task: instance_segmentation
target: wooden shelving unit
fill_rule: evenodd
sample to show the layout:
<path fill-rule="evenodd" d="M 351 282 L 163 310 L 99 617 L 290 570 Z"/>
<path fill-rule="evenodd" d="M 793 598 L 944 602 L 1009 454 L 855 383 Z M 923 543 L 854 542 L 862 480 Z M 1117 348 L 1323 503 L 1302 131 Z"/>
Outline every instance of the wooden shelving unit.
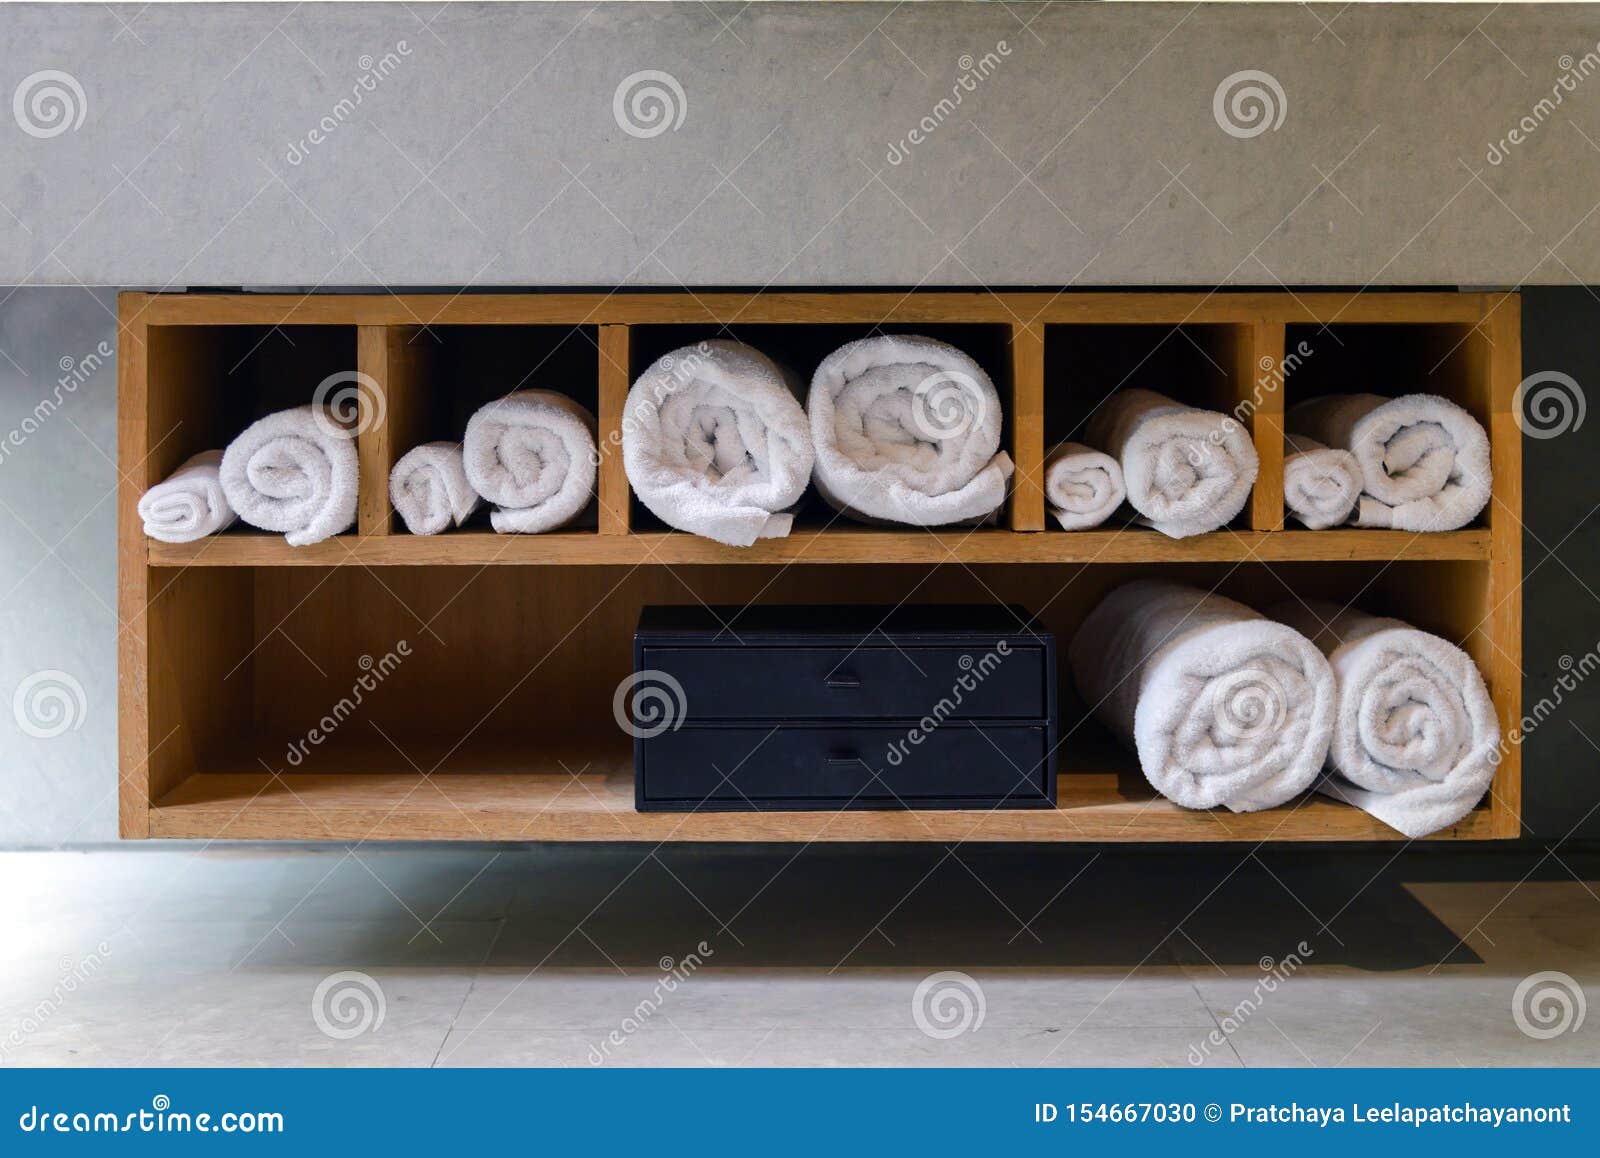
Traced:
<path fill-rule="evenodd" d="M 128 837 L 291 839 L 1264 841 L 1399 839 L 1365 814 L 1318 796 L 1254 815 L 1186 812 L 1151 794 L 1135 765 L 1066 694 L 1058 808 L 1041 812 L 636 814 L 627 743 L 611 712 L 638 609 L 646 603 L 1005 601 L 1028 605 L 1064 640 L 1110 586 L 1152 568 L 1262 604 L 1300 592 L 1401 615 L 1462 643 L 1480 664 L 1507 732 L 1520 719 L 1520 444 L 1511 401 L 1520 376 L 1519 300 L 1512 294 L 592 293 L 588 294 L 122 295 L 120 370 L 121 831 Z M 808 509 L 790 537 L 739 550 L 660 527 L 631 500 L 620 458 L 621 407 L 633 377 L 659 353 L 712 336 L 736 336 L 788 361 L 803 374 L 842 340 L 879 332 L 925 332 L 955 341 L 986 366 L 1007 404 L 1006 445 L 1019 470 L 999 526 L 934 532 L 866 528 Z M 1491 433 L 1495 498 L 1479 525 L 1447 534 L 1285 529 L 1282 505 L 1282 412 L 1299 397 L 1345 389 L 1446 394 L 1471 410 Z M 1179 542 L 1136 528 L 1067 533 L 1049 529 L 1041 483 L 1045 446 L 1072 433 L 1107 392 L 1138 384 L 1233 413 L 1252 434 L 1263 465 L 1250 505 L 1232 528 Z M 135 511 L 138 496 L 194 452 L 223 444 L 257 414 L 307 400 L 328 375 L 357 370 L 374 385 L 373 418 L 358 435 L 362 491 L 357 528 L 309 549 L 245 528 L 181 547 L 145 540 Z M 387 506 L 387 474 L 398 457 L 421 440 L 460 436 L 467 413 L 487 399 L 527 385 L 563 390 L 596 411 L 602 456 L 592 523 L 546 536 L 499 536 L 477 527 L 427 539 L 406 535 Z M 1486 804 L 1442 839 L 1512 838 L 1520 827 L 1519 752 L 1510 747 Z M 373 668 L 387 672 L 350 712 L 338 706 Z M 326 740 L 307 746 L 305 735 L 331 718 Z"/>

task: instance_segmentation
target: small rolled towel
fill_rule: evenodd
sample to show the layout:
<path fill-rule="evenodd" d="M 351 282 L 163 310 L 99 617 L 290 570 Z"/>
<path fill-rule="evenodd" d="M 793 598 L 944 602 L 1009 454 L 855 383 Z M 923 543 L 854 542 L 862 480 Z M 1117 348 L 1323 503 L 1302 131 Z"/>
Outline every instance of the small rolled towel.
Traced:
<path fill-rule="evenodd" d="M 503 533 L 538 533 L 556 529 L 574 520 L 591 502 L 596 484 L 598 459 L 595 440 L 595 419 L 585 408 L 560 393 L 542 390 L 516 392 L 486 404 L 474 413 L 467 424 L 463 451 L 466 475 L 477 493 L 498 507 L 490 514 L 493 530 Z"/>
<path fill-rule="evenodd" d="M 1490 786 L 1498 759 L 1501 732 L 1488 689 L 1470 656 L 1448 641 L 1393 619 L 1379 618 L 1329 603 L 1291 601 L 1273 609 L 1274 617 L 1301 631 L 1328 655 L 1338 686 L 1338 708 L 1329 754 L 1330 775 L 1318 785 L 1319 790 L 1364 810 L 1410 838 L 1422 837 L 1458 822 L 1473 809 Z"/>
<path fill-rule="evenodd" d="M 1116 511 L 1127 496 L 1121 468 L 1115 458 L 1080 443 L 1062 442 L 1047 454 L 1045 465 L 1045 492 L 1057 520 L 1064 530 L 1081 530 L 1099 526 Z"/>
<path fill-rule="evenodd" d="M 1239 813 L 1279 806 L 1311 786 L 1324 764 L 1335 714 L 1335 679 L 1323 654 L 1299 633 L 1223 596 L 1163 581 L 1139 580 L 1115 589 L 1091 611 L 1069 647 L 1069 663 L 1077 687 L 1094 714 L 1117 736 L 1134 747 L 1145 776 L 1157 791 L 1184 807 L 1202 809 L 1221 805 Z"/>
<path fill-rule="evenodd" d="M 462 524 L 478 506 L 479 500 L 467 478 L 461 444 L 441 441 L 419 445 L 402 456 L 391 472 L 389 486 L 391 502 L 412 534 L 432 535 Z"/>
<path fill-rule="evenodd" d="M 1328 447 L 1304 435 L 1287 435 L 1285 439 L 1284 484 L 1285 504 L 1291 514 L 1309 529 L 1323 529 L 1345 523 L 1362 493 L 1362 472 L 1355 456 L 1348 451 Z"/>
<path fill-rule="evenodd" d="M 325 405 L 309 404 L 271 414 L 253 423 L 227 446 L 220 467 L 221 484 L 229 504 L 244 522 L 265 530 L 284 533 L 290 546 L 309 546 L 350 529 L 357 519 L 358 465 L 354 426 Z"/>
<path fill-rule="evenodd" d="M 986 521 L 1002 506 L 1014 464 L 999 448 L 1002 424 L 1000 399 L 987 373 L 971 358 L 951 345 L 925 337 L 883 335 L 852 342 L 827 355 L 814 374 L 807 405 L 816 458 L 814 476 L 818 491 L 831 506 L 856 518 L 917 526 L 935 526 Z"/>
<path fill-rule="evenodd" d="M 758 539 L 784 537 L 792 529 L 792 508 L 802 496 L 810 479 L 814 458 L 810 431 L 794 379 L 759 351 L 736 341 L 713 340 L 672 352 L 653 363 L 632 386 L 623 411 L 624 470 L 641 503 L 669 525 L 733 546 L 749 546 Z"/>
<path fill-rule="evenodd" d="M 1442 397 L 1417 393 L 1392 399 L 1370 394 L 1349 394 L 1315 398 L 1289 409 L 1286 428 L 1331 447 L 1352 451 L 1361 467 L 1364 490 L 1357 509 L 1356 525 L 1420 532 L 1453 530 L 1466 526 L 1481 512 L 1491 496 L 1490 444 L 1484 428 L 1465 410 Z"/>
<path fill-rule="evenodd" d="M 1222 528 L 1239 514 L 1246 504 L 1260 464 L 1250 436 L 1234 419 L 1221 413 L 1191 408 L 1147 389 L 1128 389 L 1115 392 L 1101 404 L 1087 423 L 1086 442 L 1120 460 L 1129 502 L 1151 526 L 1170 537 L 1181 538 Z"/>
<path fill-rule="evenodd" d="M 236 514 L 229 504 L 221 486 L 220 473 L 223 450 L 209 450 L 192 456 L 163 481 L 151 487 L 139 500 L 138 509 L 147 536 L 168 543 L 188 543 L 224 530 L 235 521 Z"/>

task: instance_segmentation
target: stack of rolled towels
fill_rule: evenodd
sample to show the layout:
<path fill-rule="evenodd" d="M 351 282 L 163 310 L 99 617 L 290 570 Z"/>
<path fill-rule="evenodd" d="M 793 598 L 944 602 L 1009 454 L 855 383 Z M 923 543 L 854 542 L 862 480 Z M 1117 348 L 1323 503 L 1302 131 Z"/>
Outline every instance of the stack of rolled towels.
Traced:
<path fill-rule="evenodd" d="M 947 343 L 919 336 L 880 335 L 849 343 L 824 358 L 803 395 L 797 377 L 760 352 L 739 342 L 717 340 L 673 351 L 651 365 L 632 387 L 625 407 L 622 434 L 625 472 L 643 505 L 670 526 L 738 546 L 787 535 L 808 482 L 839 514 L 862 522 L 926 527 L 981 523 L 994 517 L 1004 502 L 1014 465 L 1000 448 L 1002 419 L 999 397 L 991 379 L 975 360 Z"/>
<path fill-rule="evenodd" d="M 1074 683 L 1093 714 L 1134 751 L 1149 783 L 1183 808 L 1253 811 L 1284 805 L 1311 787 L 1363 809 L 1410 838 L 1447 828 L 1467 815 L 1487 791 L 1499 760 L 1500 730 L 1484 681 L 1470 658 L 1452 643 L 1404 624 L 1330 604 L 1300 602 L 1274 609 L 1270 617 L 1218 594 L 1163 581 L 1135 581 L 1114 590 L 1091 611 L 1068 649 Z"/>
<path fill-rule="evenodd" d="M 1488 503 L 1491 487 L 1490 446 L 1486 431 L 1467 411 L 1446 399 L 1428 394 L 1410 394 L 1391 399 L 1371 394 L 1341 394 L 1312 399 L 1290 408 L 1286 416 L 1285 502 L 1290 514 L 1312 530 L 1344 524 L 1418 532 L 1455 530 L 1470 524 Z"/>

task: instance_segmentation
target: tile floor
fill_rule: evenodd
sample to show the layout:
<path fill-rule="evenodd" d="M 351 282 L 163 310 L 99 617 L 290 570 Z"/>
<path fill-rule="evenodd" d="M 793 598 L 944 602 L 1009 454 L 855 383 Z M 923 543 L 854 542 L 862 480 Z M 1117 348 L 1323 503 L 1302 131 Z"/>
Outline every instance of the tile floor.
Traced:
<path fill-rule="evenodd" d="M 1600 856 L 1289 850 L 1102 852 L 995 846 L 661 848 L 621 846 L 267 848 L 151 845 L 80 852 L 0 852 L 0 1065 L 1021 1065 L 1600 1065 L 1600 1011 L 1578 1018 L 1600 986 Z M 1520 1021 L 1513 1008 L 1519 985 L 1534 974 Z"/>

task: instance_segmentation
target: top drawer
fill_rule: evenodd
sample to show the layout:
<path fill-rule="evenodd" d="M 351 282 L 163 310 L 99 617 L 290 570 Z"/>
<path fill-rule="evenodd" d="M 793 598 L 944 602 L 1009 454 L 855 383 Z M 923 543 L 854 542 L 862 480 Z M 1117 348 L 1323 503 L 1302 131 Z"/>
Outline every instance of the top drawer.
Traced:
<path fill-rule="evenodd" d="M 763 606 L 744 608 L 651 607 L 644 610 L 635 639 L 635 670 L 661 673 L 682 688 L 681 718 L 685 721 L 914 721 L 929 717 L 944 720 L 1044 722 L 1055 715 L 1053 639 L 1020 608 L 989 606 L 919 606 L 891 608 L 844 605 L 824 607 Z"/>
<path fill-rule="evenodd" d="M 648 646 L 641 649 L 642 670 L 664 671 L 682 686 L 685 720 L 915 719 L 934 714 L 946 719 L 1041 720 L 1048 716 L 1045 650 L 1038 646 L 1014 646 L 1002 639 L 985 648 L 933 647 L 886 648 L 727 646 L 681 648 Z"/>

